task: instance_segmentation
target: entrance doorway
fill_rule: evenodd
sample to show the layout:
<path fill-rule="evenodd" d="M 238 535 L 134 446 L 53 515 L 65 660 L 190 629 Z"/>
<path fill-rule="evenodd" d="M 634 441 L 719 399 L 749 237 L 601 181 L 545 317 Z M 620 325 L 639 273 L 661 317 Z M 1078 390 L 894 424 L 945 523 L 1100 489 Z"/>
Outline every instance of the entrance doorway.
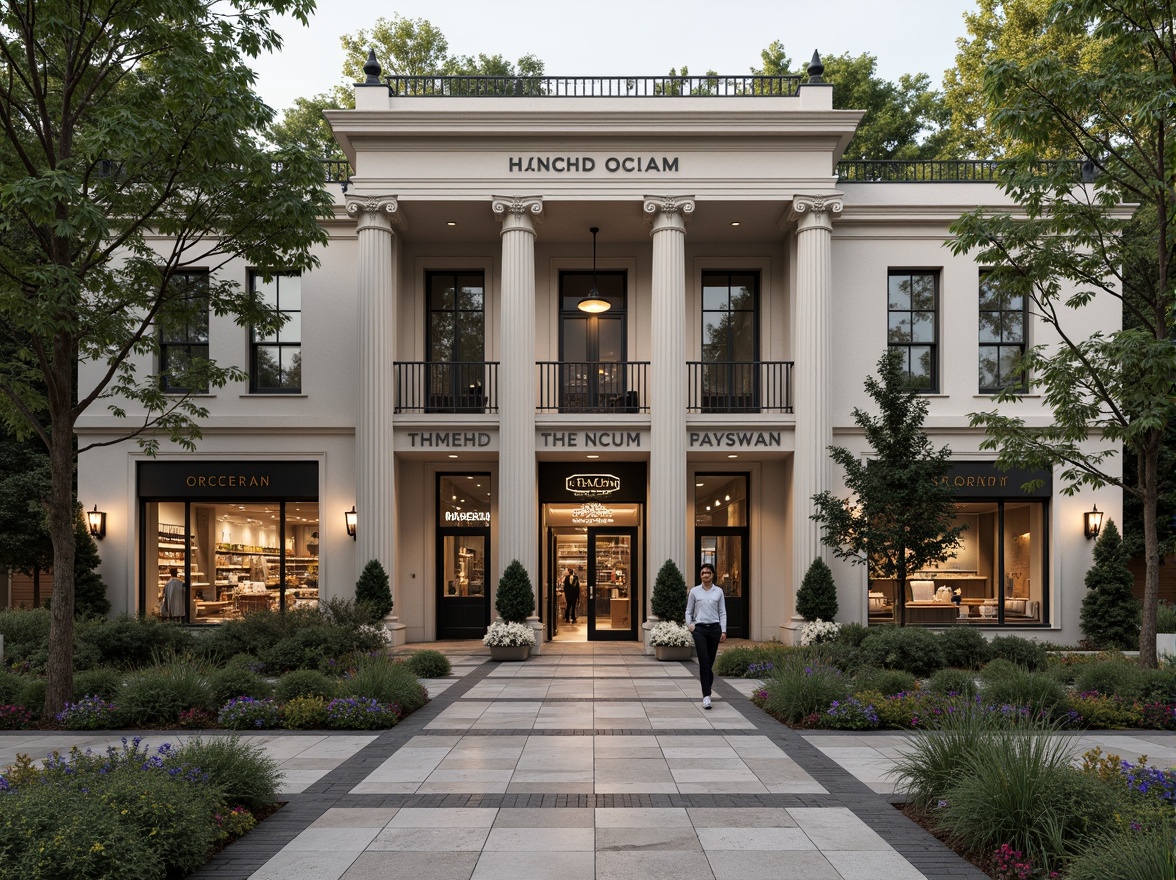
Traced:
<path fill-rule="evenodd" d="M 748 491 L 749 477 L 744 473 L 695 473 L 695 558 L 698 565 L 709 563 L 715 567 L 715 584 L 723 589 L 728 620 L 727 633 L 730 638 L 747 638 L 750 631 L 749 596 L 748 586 L 750 582 L 749 555 Z"/>
<path fill-rule="evenodd" d="M 628 640 L 636 638 L 636 628 L 640 620 L 639 592 L 635 575 L 640 569 L 637 528 L 589 527 L 585 528 L 549 528 L 549 561 L 547 606 L 550 610 L 549 634 L 562 640 Z M 570 567 L 580 585 L 579 593 L 571 597 L 577 603 L 569 613 L 565 577 Z"/>

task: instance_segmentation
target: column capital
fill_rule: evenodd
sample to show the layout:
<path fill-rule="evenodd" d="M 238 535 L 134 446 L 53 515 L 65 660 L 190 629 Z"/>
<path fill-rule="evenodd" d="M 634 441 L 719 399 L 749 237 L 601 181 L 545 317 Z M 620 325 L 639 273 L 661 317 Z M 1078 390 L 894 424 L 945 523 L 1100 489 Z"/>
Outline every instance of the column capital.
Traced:
<path fill-rule="evenodd" d="M 644 195 L 643 200 L 643 210 L 646 215 L 647 222 L 654 222 L 661 216 L 679 216 L 683 217 L 690 214 L 695 210 L 696 204 L 693 196 L 683 195 Z"/>
<path fill-rule="evenodd" d="M 831 230 L 832 220 L 843 211 L 843 195 L 836 193 L 818 196 L 808 195 L 795 195 L 788 213 L 788 220 L 798 222 L 799 230 L 816 227 L 820 227 Z"/>
<path fill-rule="evenodd" d="M 501 220 L 505 222 L 513 216 L 517 217 L 533 215 L 536 220 L 542 219 L 543 203 L 543 197 L 538 195 L 529 196 L 491 196 L 491 208 L 493 212 Z"/>
<path fill-rule="evenodd" d="M 406 227 L 406 219 L 400 208 L 397 196 L 385 195 L 347 195 L 345 208 L 349 216 L 358 219 L 357 229 L 375 228 L 390 231 L 393 224 Z"/>

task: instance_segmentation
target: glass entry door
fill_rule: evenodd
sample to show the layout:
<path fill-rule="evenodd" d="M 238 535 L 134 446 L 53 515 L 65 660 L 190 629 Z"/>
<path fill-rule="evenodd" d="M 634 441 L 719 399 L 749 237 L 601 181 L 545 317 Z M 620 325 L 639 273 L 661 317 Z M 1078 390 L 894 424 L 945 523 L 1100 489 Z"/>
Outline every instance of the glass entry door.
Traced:
<path fill-rule="evenodd" d="M 439 531 L 437 551 L 437 639 L 468 639 L 481 638 L 490 622 L 490 603 L 485 577 L 489 569 L 488 547 L 490 535 L 488 530 Z"/>
<path fill-rule="evenodd" d="M 587 634 L 589 640 L 629 640 L 635 638 L 640 616 L 638 581 L 633 577 L 639 566 L 637 555 L 637 529 L 588 528 L 588 582 L 586 586 L 587 613 Z"/>
<path fill-rule="evenodd" d="M 696 554 L 699 564 L 710 563 L 715 567 L 715 584 L 723 589 L 728 620 L 727 633 L 729 638 L 748 638 L 749 624 L 749 605 L 746 586 L 748 567 L 748 551 L 747 530 L 742 528 L 730 529 L 716 529 L 696 534 Z M 697 583 L 697 571 L 694 578 Z"/>

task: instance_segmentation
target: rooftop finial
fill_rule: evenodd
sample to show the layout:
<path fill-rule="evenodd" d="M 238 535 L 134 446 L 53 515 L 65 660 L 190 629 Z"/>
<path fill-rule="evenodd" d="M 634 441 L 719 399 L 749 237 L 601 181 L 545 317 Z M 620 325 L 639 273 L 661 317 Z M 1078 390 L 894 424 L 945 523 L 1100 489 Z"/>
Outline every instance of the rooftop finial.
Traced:
<path fill-rule="evenodd" d="M 807 69 L 810 84 L 823 83 L 823 77 L 824 67 L 818 53 L 815 49 L 812 58 Z"/>
<path fill-rule="evenodd" d="M 381 72 L 381 67 L 377 59 L 373 48 L 369 50 L 369 56 L 362 69 L 366 75 L 365 84 L 380 84 L 379 76 Z"/>

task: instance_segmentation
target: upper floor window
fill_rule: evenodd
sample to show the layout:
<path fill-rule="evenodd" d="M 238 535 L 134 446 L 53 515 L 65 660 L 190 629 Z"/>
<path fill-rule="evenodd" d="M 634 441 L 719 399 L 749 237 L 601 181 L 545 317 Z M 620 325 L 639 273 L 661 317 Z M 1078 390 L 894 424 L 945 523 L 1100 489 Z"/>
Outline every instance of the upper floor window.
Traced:
<path fill-rule="evenodd" d="M 901 352 L 910 388 L 917 391 L 934 392 L 939 390 L 938 361 L 939 272 L 926 270 L 890 270 L 888 280 L 888 346 Z"/>
<path fill-rule="evenodd" d="M 1008 389 L 1025 389 L 1025 377 L 1016 373 L 1016 368 L 1025 352 L 1026 302 L 1023 296 L 1004 289 L 993 276 L 985 273 L 980 277 L 979 292 L 979 338 L 978 361 L 979 391 L 984 392 L 997 392 Z"/>
<path fill-rule="evenodd" d="M 202 393 L 208 391 L 207 377 L 203 375 L 202 366 L 207 363 L 209 355 L 209 274 L 205 271 L 183 271 L 172 274 L 166 283 L 165 301 L 159 311 L 156 321 L 160 357 L 159 368 L 160 387 L 166 393 Z"/>
<path fill-rule="evenodd" d="M 276 273 L 267 281 L 260 273 L 250 272 L 251 289 L 259 294 L 264 306 L 282 316 L 284 320 L 281 328 L 271 333 L 264 333 L 255 327 L 251 327 L 251 393 L 300 393 L 302 388 L 301 375 L 301 279 L 299 273 Z"/>
<path fill-rule="evenodd" d="M 480 271 L 434 271 L 426 274 L 428 318 L 427 334 L 428 388 L 428 409 L 436 411 L 482 411 L 485 403 L 485 289 L 484 274 Z"/>
<path fill-rule="evenodd" d="M 758 362 L 758 307 L 759 277 L 757 273 L 745 271 L 707 271 L 702 274 L 701 366 L 697 378 L 690 384 L 697 384 L 703 411 L 730 412 L 756 409 L 757 404 L 760 369 Z"/>

